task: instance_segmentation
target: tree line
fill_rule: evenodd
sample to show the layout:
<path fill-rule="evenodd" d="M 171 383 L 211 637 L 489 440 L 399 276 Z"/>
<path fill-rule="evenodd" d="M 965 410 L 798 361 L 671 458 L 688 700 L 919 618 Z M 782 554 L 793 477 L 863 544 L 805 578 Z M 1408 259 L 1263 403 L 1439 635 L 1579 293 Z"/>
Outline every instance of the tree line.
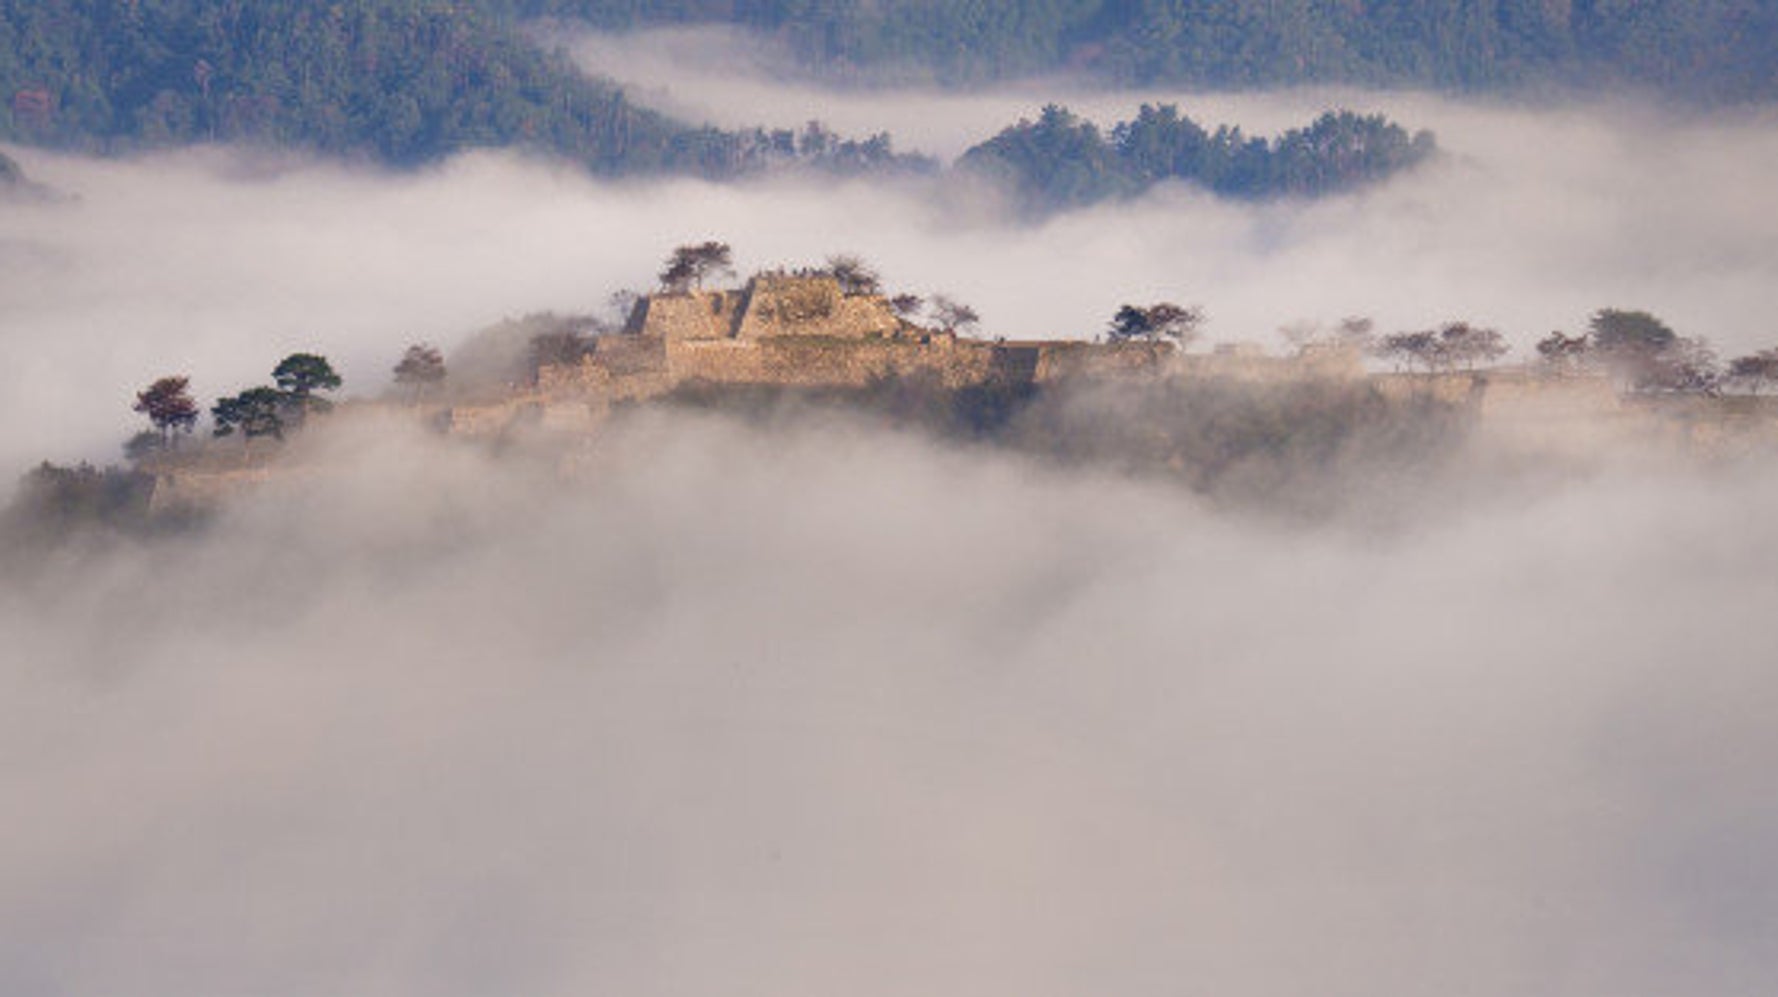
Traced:
<path fill-rule="evenodd" d="M 1554 330 L 1535 343 L 1533 365 L 1542 374 L 1555 377 L 1608 376 L 1630 393 L 1718 395 L 1730 390 L 1758 394 L 1778 385 L 1778 348 L 1767 348 L 1723 362 L 1707 338 L 1682 336 L 1655 315 L 1643 310 L 1602 308 L 1589 315 L 1585 331 L 1575 334 Z M 1476 370 L 1496 364 L 1511 352 L 1505 337 L 1498 330 L 1465 321 L 1450 321 L 1431 329 L 1403 331 L 1377 336 L 1369 319 L 1348 318 L 1330 333 L 1308 324 L 1281 329 L 1285 340 L 1300 351 L 1319 346 L 1339 346 L 1392 364 L 1399 370 L 1432 374 Z"/>
<path fill-rule="evenodd" d="M 1429 131 L 1411 132 L 1379 115 L 1361 115 L 1347 110 L 1327 112 L 1305 127 L 1290 130 L 1273 139 L 1245 135 L 1240 128 L 1224 125 L 1210 132 L 1172 105 L 1144 105 L 1134 119 L 1114 125 L 1109 134 L 1060 105 L 1047 105 L 1036 120 L 1023 120 L 966 152 L 959 166 L 1007 185 L 1022 212 L 1034 216 L 1142 193 L 1162 180 L 1190 182 L 1222 195 L 1249 199 L 1282 196 L 1320 196 L 1383 180 L 1428 158 L 1436 151 L 1436 141 Z"/>
<path fill-rule="evenodd" d="M 613 30 L 665 23 L 734 23 L 759 30 L 786 44 L 813 70 L 841 78 L 907 77 L 909 66 L 921 77 L 959 84 L 1081 69 L 1113 82 L 1243 87 L 1326 82 L 1484 90 L 1545 85 L 1609 88 L 1625 84 L 1703 100 L 1751 100 L 1778 94 L 1778 5 L 1770 0 L 1596 0 L 1554 3 L 1543 0 L 1371 0 L 1335 4 L 1317 0 L 656 0 L 483 0 L 511 16 L 573 16 Z"/>
<path fill-rule="evenodd" d="M 604 174 L 671 172 L 726 177 L 789 163 L 845 172 L 930 168 L 930 162 L 896 153 L 887 134 L 849 140 L 816 123 L 800 131 L 693 127 L 635 105 L 614 82 L 585 76 L 562 52 L 545 50 L 503 18 L 470 4 L 435 0 L 342 0 L 327 4 L 272 0 L 0 0 L 0 139 L 107 153 L 217 141 L 293 146 L 408 166 L 478 147 L 525 147 L 569 159 Z"/>

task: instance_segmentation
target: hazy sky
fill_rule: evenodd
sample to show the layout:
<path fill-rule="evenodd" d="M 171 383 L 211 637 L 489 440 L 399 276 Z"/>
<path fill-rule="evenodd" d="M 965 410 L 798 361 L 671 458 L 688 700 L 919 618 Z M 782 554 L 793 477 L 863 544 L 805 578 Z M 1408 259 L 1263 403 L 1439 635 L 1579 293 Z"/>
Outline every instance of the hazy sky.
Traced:
<path fill-rule="evenodd" d="M 1772 787 L 1778 476 L 1763 463 L 1672 471 L 1637 463 L 1546 479 L 1461 473 L 1353 516 L 1303 523 L 1207 506 L 1180 489 L 927 442 L 830 418 L 769 429 L 655 413 L 618 426 L 583 454 L 579 480 L 381 423 L 310 438 L 331 470 L 274 483 L 199 536 L 73 555 L 30 573 L 0 562 L 0 994 L 1032 995 L 1753 997 L 1778 992 L 1778 798 Z M 912 188 L 802 183 L 609 183 L 508 155 L 478 153 L 411 176 L 211 150 L 105 162 L 8 149 L 66 203 L 0 205 L 0 475 L 45 457 L 109 459 L 132 427 L 131 394 L 161 373 L 189 373 L 204 401 L 259 380 L 288 351 L 327 352 L 359 393 L 378 391 L 402 348 L 538 309 L 597 310 L 615 288 L 645 286 L 672 245 L 726 238 L 744 269 L 862 252 L 899 288 L 949 291 L 981 309 L 989 333 L 1093 335 L 1121 301 L 1171 298 L 1205 305 L 1212 338 L 1264 338 L 1287 321 L 1364 313 L 1393 329 L 1460 316 L 1500 325 L 1521 345 L 1604 304 L 1648 308 L 1731 352 L 1778 344 L 1765 317 L 1778 268 L 1778 133 L 1767 110 L 1698 121 L 1633 107 L 1517 108 L 1374 94 L 1365 103 L 1440 132 L 1444 161 L 1370 192 L 1311 204 L 1224 204 L 1181 189 L 1024 229 Z M 817 101 L 837 125 L 866 104 L 914 145 L 949 153 L 1043 98 L 767 93 L 753 73 L 734 86 L 763 109 Z M 1319 97 L 1194 98 L 1187 110 L 1268 130 L 1307 119 Z M 731 114 L 707 79 L 685 76 L 673 99 Z M 1102 93 L 1089 108 L 1111 117 L 1138 97 Z"/>

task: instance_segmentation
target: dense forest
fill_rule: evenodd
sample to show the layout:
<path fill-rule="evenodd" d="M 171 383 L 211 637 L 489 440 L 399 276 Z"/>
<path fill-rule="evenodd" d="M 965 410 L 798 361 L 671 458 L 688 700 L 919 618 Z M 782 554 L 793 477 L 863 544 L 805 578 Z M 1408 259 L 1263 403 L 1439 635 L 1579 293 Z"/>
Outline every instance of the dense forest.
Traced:
<path fill-rule="evenodd" d="M 1249 86 L 1311 82 L 1338 82 L 1493 90 L 1534 85 L 1601 87 L 1628 84 L 1701 100 L 1748 100 L 1778 95 L 1778 0 L 1130 0 L 481 0 L 488 9 L 521 16 L 581 17 L 607 29 L 666 23 L 726 22 L 766 31 L 784 40 L 812 69 L 839 76 L 920 75 L 951 82 L 970 82 L 1067 69 L 1086 70 L 1116 82 Z"/>
<path fill-rule="evenodd" d="M 787 165 L 847 174 L 932 170 L 936 163 L 896 153 L 887 134 L 849 140 L 814 122 L 799 131 L 694 129 L 632 104 L 616 85 L 582 75 L 561 56 L 538 47 L 517 28 L 513 16 L 555 10 L 539 6 L 485 12 L 440 0 L 348 0 L 325 6 L 285 0 L 0 0 L 0 91 L 8 95 L 0 138 L 92 151 L 117 152 L 206 141 L 259 142 L 411 166 L 477 146 L 527 146 L 610 174 L 672 172 L 727 178 Z M 966 168 L 1008 181 L 1025 212 L 1036 214 L 1139 192 L 1160 179 L 1185 179 L 1227 196 L 1318 195 L 1384 176 L 1425 156 L 1431 142 L 1378 119 L 1338 113 L 1269 142 L 1226 127 L 1211 134 L 1169 108 L 1150 108 L 1106 137 L 1058 108 L 1008 129 L 965 156 Z"/>
<path fill-rule="evenodd" d="M 730 22 L 780 38 L 815 72 L 838 78 L 923 78 L 965 83 L 1060 70 L 1084 71 L 1115 82 L 1250 86 L 1322 81 L 1494 90 L 1533 85 L 1638 86 L 1709 101 L 1778 96 L 1778 0 L 1238 0 L 335 0 L 0 0 L 0 139 L 111 151 L 192 141 L 258 139 L 409 164 L 475 146 L 524 144 L 549 150 L 604 172 L 679 170 L 718 176 L 803 157 L 850 170 L 897 162 L 882 135 L 850 144 L 823 134 L 806 150 L 799 136 L 685 127 L 632 104 L 615 84 L 588 78 L 522 30 L 527 18 L 570 16 L 609 29 L 680 23 Z"/>
<path fill-rule="evenodd" d="M 104 153 L 205 141 L 256 141 L 401 164 L 422 163 L 466 148 L 517 145 L 543 150 L 605 173 L 672 171 L 724 177 L 784 161 L 848 170 L 910 165 L 892 151 L 886 135 L 852 142 L 815 127 L 800 133 L 691 128 L 630 103 L 616 85 L 581 75 L 563 56 L 542 50 L 503 19 L 443 0 L 346 0 L 324 5 L 294 0 L 0 0 L 0 138 Z"/>
<path fill-rule="evenodd" d="M 1191 182 L 1228 197 L 1322 196 L 1377 181 L 1418 163 L 1436 151 L 1434 137 L 1428 132 L 1413 134 L 1380 116 L 1330 111 L 1305 128 L 1292 129 L 1272 140 L 1244 135 L 1238 127 L 1222 126 L 1211 133 L 1171 105 L 1143 106 L 1135 119 L 1116 125 L 1108 135 L 1064 108 L 1052 104 L 1034 121 L 1023 121 L 967 152 L 960 165 L 1006 183 L 1024 214 L 1036 215 L 1144 192 L 1155 183 L 1170 179 Z"/>

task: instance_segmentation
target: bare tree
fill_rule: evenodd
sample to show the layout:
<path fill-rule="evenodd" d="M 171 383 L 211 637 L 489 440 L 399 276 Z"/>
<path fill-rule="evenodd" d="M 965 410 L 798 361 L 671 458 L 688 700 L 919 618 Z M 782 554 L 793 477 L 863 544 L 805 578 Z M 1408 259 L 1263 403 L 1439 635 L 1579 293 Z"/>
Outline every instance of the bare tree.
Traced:
<path fill-rule="evenodd" d="M 733 275 L 731 248 L 724 242 L 707 241 L 700 244 L 677 247 L 668 259 L 659 279 L 662 286 L 671 293 L 683 293 L 695 289 L 701 289 L 704 281 L 714 275 Z"/>
<path fill-rule="evenodd" d="M 979 323 L 979 315 L 974 309 L 947 296 L 934 294 L 931 300 L 932 312 L 935 320 L 944 331 L 954 333 L 971 329 Z"/>

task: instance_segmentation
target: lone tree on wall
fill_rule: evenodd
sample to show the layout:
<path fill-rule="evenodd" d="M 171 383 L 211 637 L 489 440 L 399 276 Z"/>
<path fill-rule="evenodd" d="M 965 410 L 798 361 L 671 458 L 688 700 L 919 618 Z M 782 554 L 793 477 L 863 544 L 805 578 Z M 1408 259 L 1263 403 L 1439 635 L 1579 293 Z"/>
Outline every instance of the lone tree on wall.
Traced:
<path fill-rule="evenodd" d="M 875 295 L 881 293 L 881 279 L 879 274 L 857 255 L 843 254 L 830 257 L 828 261 L 828 270 L 839 283 L 844 293 L 848 295 Z"/>
<path fill-rule="evenodd" d="M 971 307 L 944 295 L 934 295 L 931 300 L 933 318 L 944 331 L 954 333 L 971 329 L 979 323 L 979 314 Z"/>
<path fill-rule="evenodd" d="M 407 348 L 401 360 L 392 368 L 395 382 L 410 388 L 413 399 L 417 401 L 422 395 L 445 380 L 447 372 L 442 354 L 437 348 L 427 344 L 415 344 Z"/>
<path fill-rule="evenodd" d="M 1173 303 L 1164 302 L 1144 307 L 1127 304 L 1121 306 L 1112 319 L 1108 331 L 1110 338 L 1117 343 L 1138 340 L 1157 341 L 1164 338 L 1173 340 L 1183 347 L 1195 339 L 1202 321 L 1202 311 L 1196 307 L 1183 307 Z"/>
<path fill-rule="evenodd" d="M 199 415 L 199 407 L 189 392 L 189 378 L 184 376 L 169 376 L 158 379 L 137 395 L 133 410 L 146 415 L 159 434 L 160 446 L 164 448 L 171 446 L 177 429 L 191 434 Z"/>
<path fill-rule="evenodd" d="M 673 251 L 659 277 L 662 287 L 671 293 L 683 293 L 695 289 L 701 289 L 704 281 L 714 275 L 733 275 L 732 250 L 727 244 L 717 241 L 707 241 L 701 244 L 682 246 Z"/>

